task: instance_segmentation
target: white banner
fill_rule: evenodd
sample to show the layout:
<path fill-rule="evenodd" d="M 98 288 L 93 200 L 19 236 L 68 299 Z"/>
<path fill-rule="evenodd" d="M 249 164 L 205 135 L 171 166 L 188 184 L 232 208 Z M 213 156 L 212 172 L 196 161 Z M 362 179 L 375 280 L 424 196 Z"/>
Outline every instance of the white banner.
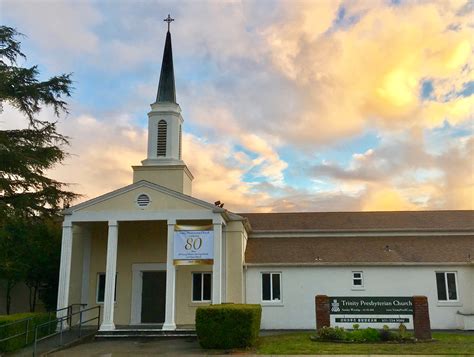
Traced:
<path fill-rule="evenodd" d="M 213 260 L 214 246 L 213 241 L 214 235 L 212 230 L 179 230 L 174 232 L 174 265 L 190 265 L 213 264 Z"/>

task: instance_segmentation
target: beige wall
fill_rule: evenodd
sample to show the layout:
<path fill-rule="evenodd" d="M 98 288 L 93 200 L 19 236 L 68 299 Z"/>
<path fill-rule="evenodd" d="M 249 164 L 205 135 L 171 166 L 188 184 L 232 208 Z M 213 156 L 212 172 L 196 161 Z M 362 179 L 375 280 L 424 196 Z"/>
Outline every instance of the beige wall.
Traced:
<path fill-rule="evenodd" d="M 192 272 L 212 272 L 212 265 L 206 266 L 203 265 L 199 266 L 177 266 L 176 285 L 176 324 L 181 325 L 195 324 L 195 311 L 200 306 L 206 306 L 210 304 L 206 303 L 196 303 L 192 302 Z"/>
<path fill-rule="evenodd" d="M 186 167 L 184 165 L 180 166 L 133 166 L 133 183 L 143 180 L 148 181 L 188 195 L 192 195 L 192 177 Z"/>
<path fill-rule="evenodd" d="M 145 209 L 145 211 L 156 212 L 164 210 L 209 210 L 196 204 L 183 200 L 181 200 L 169 195 L 148 187 L 138 187 L 109 199 L 78 210 L 78 212 L 109 212 L 124 211 L 128 212 L 134 210 L 139 211 L 143 210 L 136 205 L 136 200 L 139 195 L 143 193 L 147 194 L 151 200 L 150 204 Z"/>
<path fill-rule="evenodd" d="M 119 227 L 117 265 L 117 301 L 115 305 L 115 312 L 114 321 L 116 325 L 129 325 L 131 318 L 132 281 L 132 265 L 148 263 L 166 263 L 166 256 L 167 226 L 165 221 L 143 221 L 139 222 L 119 222 Z M 89 224 L 86 229 L 79 230 L 75 229 L 74 234 L 70 294 L 70 302 L 80 302 L 82 283 L 82 276 L 83 248 L 81 242 L 82 234 L 90 234 L 91 244 L 88 307 L 96 306 L 96 300 L 98 273 L 105 273 L 108 226 L 106 222 Z M 241 222 L 230 222 L 225 228 L 224 234 L 226 241 L 226 287 L 227 297 L 225 302 L 239 303 L 244 301 L 244 292 L 243 287 L 244 281 L 243 270 L 244 244 L 246 236 Z M 201 271 L 212 271 L 212 265 L 208 266 L 178 266 L 176 276 L 176 323 L 180 325 L 194 324 L 195 310 L 200 306 L 207 304 L 192 303 L 192 272 Z"/>
<path fill-rule="evenodd" d="M 141 222 L 119 222 L 119 228 L 117 262 L 117 301 L 115 305 L 115 313 L 114 320 L 117 325 L 126 325 L 130 324 L 132 287 L 132 264 L 143 263 L 166 263 L 166 247 L 167 229 L 166 222 L 162 221 L 143 221 Z M 96 306 L 96 300 L 98 273 L 105 273 L 106 265 L 107 227 L 105 223 L 95 225 L 91 232 L 91 254 L 89 288 L 89 306 Z"/>
<path fill-rule="evenodd" d="M 244 251 L 245 247 L 244 243 L 246 239 L 245 230 L 241 221 L 236 221 L 234 222 L 229 222 L 225 228 L 226 250 L 226 302 L 240 303 L 244 302 L 245 297 L 244 286 L 243 264 L 244 260 Z"/>
<path fill-rule="evenodd" d="M 20 313 L 29 312 L 29 289 L 25 283 L 21 282 L 16 284 L 13 288 L 11 292 L 11 298 L 10 313 L 13 314 Z M 6 314 L 6 285 L 7 285 L 5 280 L 0 280 L 0 315 Z M 36 312 L 40 312 L 45 311 L 44 303 L 37 297 L 36 306 Z"/>

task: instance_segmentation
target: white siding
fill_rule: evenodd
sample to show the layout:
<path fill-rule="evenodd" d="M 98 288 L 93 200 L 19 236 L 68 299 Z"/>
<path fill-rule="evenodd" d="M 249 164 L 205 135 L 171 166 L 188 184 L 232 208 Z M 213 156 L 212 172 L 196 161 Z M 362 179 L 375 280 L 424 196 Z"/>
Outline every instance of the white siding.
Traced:
<path fill-rule="evenodd" d="M 246 303 L 261 303 L 263 308 L 262 315 L 262 329 L 315 329 L 315 306 L 314 301 L 315 295 L 342 296 L 404 296 L 423 295 L 428 297 L 432 329 L 450 329 L 463 328 L 464 323 L 461 316 L 457 315 L 457 311 L 474 312 L 474 266 L 390 266 L 304 267 L 257 267 L 253 266 L 248 268 L 246 276 Z M 455 303 L 439 303 L 437 299 L 437 293 L 435 271 L 457 271 L 459 302 Z M 261 302 L 261 272 L 275 271 L 282 273 L 281 282 L 282 303 L 274 305 L 266 304 Z M 364 271 L 364 290 L 352 290 L 352 271 Z M 353 324 L 341 324 L 341 326 L 350 327 Z M 411 316 L 408 327 L 412 328 Z"/>

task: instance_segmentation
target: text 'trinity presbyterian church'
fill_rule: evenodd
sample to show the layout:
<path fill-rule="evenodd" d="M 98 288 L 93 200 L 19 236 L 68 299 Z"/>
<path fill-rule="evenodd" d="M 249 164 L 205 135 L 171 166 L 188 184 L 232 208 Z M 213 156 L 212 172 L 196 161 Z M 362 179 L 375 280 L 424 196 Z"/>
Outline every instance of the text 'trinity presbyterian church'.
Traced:
<path fill-rule="evenodd" d="M 254 303 L 262 305 L 262 329 L 315 329 L 315 295 L 342 297 L 397 297 L 421 295 L 428 297 L 431 326 L 436 329 L 474 329 L 474 211 L 354 212 L 233 213 L 213 203 L 205 202 L 192 196 L 192 174 L 182 159 L 182 132 L 183 120 L 176 96 L 171 35 L 167 30 L 157 96 L 148 115 L 148 144 L 146 156 L 141 165 L 133 166 L 133 182 L 129 185 L 74 206 L 64 212 L 58 306 L 62 308 L 75 303 L 85 304 L 89 307 L 102 305 L 101 333 L 113 333 L 145 327 L 160 330 L 193 329 L 196 307 L 210 304 L 233 303 Z M 351 328 L 354 315 L 331 315 L 331 323 Z M 377 316 L 365 315 L 374 318 L 372 323 L 360 326 L 399 326 L 395 323 L 377 323 Z M 389 321 L 406 321 L 408 328 L 413 326 L 411 314 Z"/>

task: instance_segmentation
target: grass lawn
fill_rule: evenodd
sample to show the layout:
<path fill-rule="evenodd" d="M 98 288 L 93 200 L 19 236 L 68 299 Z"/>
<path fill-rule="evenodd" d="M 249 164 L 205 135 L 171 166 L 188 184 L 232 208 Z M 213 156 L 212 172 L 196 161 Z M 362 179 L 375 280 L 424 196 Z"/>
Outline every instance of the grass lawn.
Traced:
<path fill-rule="evenodd" d="M 396 355 L 405 354 L 455 354 L 474 355 L 474 335 L 450 333 L 433 333 L 434 342 L 402 344 L 386 344 L 380 343 L 374 344 L 364 343 L 356 344 L 321 342 L 314 342 L 310 340 L 310 336 L 315 335 L 315 332 L 301 332 L 278 335 L 261 337 L 255 353 L 272 355 L 275 354 L 379 354 L 392 354 Z"/>

